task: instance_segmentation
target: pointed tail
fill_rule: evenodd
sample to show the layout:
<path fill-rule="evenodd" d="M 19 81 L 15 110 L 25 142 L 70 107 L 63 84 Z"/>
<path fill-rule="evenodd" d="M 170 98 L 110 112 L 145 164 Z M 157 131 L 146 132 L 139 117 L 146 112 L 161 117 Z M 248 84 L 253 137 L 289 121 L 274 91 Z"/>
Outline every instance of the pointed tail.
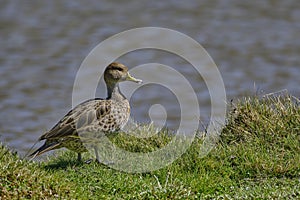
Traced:
<path fill-rule="evenodd" d="M 46 141 L 43 146 L 42 146 L 32 153 L 27 156 L 32 158 L 30 159 L 34 159 L 35 157 L 40 155 L 51 150 L 58 148 L 58 147 L 60 144 L 61 143 L 53 142 L 50 143 Z"/>

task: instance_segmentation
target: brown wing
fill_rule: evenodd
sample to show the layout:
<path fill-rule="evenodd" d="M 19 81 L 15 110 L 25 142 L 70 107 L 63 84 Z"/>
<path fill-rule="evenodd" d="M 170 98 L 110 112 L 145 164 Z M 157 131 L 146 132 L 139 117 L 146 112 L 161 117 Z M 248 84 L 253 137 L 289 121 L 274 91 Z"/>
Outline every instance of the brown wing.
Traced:
<path fill-rule="evenodd" d="M 53 139 L 74 136 L 78 136 L 78 130 L 83 130 L 93 126 L 98 123 L 98 121 L 107 116 L 110 115 L 111 107 L 111 100 L 105 100 L 98 98 L 92 99 L 84 102 L 78 105 L 73 109 L 66 114 L 52 129 L 41 136 L 39 140 L 49 139 Z"/>

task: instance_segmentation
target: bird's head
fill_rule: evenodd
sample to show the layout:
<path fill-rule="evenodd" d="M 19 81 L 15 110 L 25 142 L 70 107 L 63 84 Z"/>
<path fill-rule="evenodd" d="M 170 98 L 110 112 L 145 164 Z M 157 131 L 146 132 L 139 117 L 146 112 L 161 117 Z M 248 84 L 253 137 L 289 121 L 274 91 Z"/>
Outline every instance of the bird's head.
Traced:
<path fill-rule="evenodd" d="M 112 62 L 105 70 L 104 75 L 104 79 L 107 85 L 108 84 L 115 84 L 122 81 L 132 81 L 137 83 L 141 83 L 143 81 L 135 78 L 129 74 L 128 69 L 125 65 L 121 64 L 122 63 Z"/>

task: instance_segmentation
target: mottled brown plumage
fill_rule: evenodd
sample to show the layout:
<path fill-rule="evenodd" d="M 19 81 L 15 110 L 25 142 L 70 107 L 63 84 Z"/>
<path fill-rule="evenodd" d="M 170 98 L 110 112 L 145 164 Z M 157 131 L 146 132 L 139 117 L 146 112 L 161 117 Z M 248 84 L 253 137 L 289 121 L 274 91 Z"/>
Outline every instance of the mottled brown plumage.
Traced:
<path fill-rule="evenodd" d="M 122 64 L 114 62 L 107 67 L 104 73 L 104 77 L 107 88 L 108 95 L 106 99 L 95 98 L 95 99 L 88 100 L 78 105 L 64 116 L 52 129 L 41 136 L 38 140 L 46 140 L 44 145 L 28 156 L 34 157 L 54 149 L 65 147 L 78 153 L 78 160 L 81 160 L 81 153 L 88 151 L 84 145 L 80 136 L 81 133 L 105 133 L 114 132 L 121 129 L 128 121 L 130 114 L 130 106 L 128 101 L 121 93 L 119 89 L 118 82 L 125 81 L 141 82 L 142 81 L 132 77 L 128 72 L 128 68 Z"/>

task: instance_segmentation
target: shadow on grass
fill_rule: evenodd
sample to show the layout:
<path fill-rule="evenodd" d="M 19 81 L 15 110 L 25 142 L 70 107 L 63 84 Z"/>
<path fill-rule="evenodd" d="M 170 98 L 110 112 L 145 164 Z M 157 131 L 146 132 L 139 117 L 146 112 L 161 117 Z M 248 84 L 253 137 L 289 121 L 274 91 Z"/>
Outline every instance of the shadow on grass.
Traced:
<path fill-rule="evenodd" d="M 84 165 L 89 164 L 82 161 L 73 160 L 69 159 L 59 159 L 61 160 L 53 161 L 51 163 L 45 164 L 44 169 L 49 170 L 64 170 L 68 168 L 80 167 Z"/>
<path fill-rule="evenodd" d="M 94 161 L 96 160 L 90 159 L 84 161 L 80 161 L 71 159 L 57 159 L 59 160 L 54 160 L 49 163 L 45 164 L 45 165 L 43 168 L 46 170 L 61 170 L 74 169 L 86 166 L 90 166 L 92 165 L 102 167 L 109 167 L 105 165 L 105 164 Z"/>

